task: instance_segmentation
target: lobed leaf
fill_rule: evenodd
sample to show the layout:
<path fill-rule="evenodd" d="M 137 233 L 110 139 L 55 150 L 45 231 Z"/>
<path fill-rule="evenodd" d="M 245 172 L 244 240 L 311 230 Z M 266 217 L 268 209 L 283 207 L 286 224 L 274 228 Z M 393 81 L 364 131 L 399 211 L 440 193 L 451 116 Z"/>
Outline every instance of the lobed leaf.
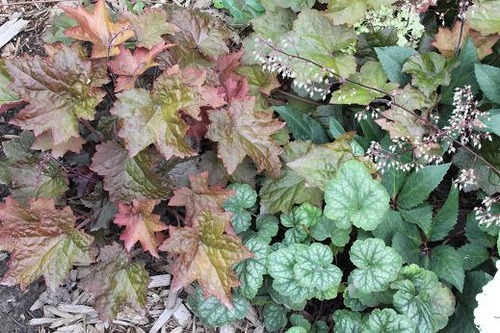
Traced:
<path fill-rule="evenodd" d="M 8 87 L 9 83 L 11 82 L 11 78 L 5 66 L 5 61 L 2 59 L 0 59 L 0 114 L 9 109 L 17 105 L 20 101 L 19 97 L 14 94 Z"/>
<path fill-rule="evenodd" d="M 221 55 L 217 59 L 214 65 L 214 72 L 218 75 L 221 86 L 225 92 L 226 101 L 230 105 L 233 100 L 238 100 L 242 101 L 248 98 L 249 89 L 248 78 L 238 73 L 236 69 L 240 67 L 244 51 L 240 51 Z"/>
<path fill-rule="evenodd" d="M 267 272 L 266 261 L 267 263 L 267 256 L 271 251 L 271 246 L 266 243 L 261 237 L 253 237 L 244 242 L 245 247 L 249 249 L 253 253 L 253 257 L 235 266 L 235 271 L 241 284 L 240 289 L 241 295 L 248 299 L 251 299 L 255 297 L 259 289 L 263 283 L 263 277 Z"/>
<path fill-rule="evenodd" d="M 218 155 L 222 160 L 229 174 L 233 174 L 237 167 L 247 155 L 251 158 L 257 166 L 258 172 L 266 170 L 273 178 L 279 177 L 281 164 L 278 156 L 283 150 L 274 141 L 271 136 L 284 126 L 285 123 L 272 118 L 272 113 L 255 110 L 255 98 L 252 97 L 247 100 L 241 101 L 233 101 L 227 110 L 218 110 L 209 112 L 210 125 L 206 136 L 211 140 L 219 143 L 218 150 Z"/>
<path fill-rule="evenodd" d="M 283 328 L 287 324 L 288 320 L 286 315 L 288 311 L 285 307 L 279 304 L 273 303 L 269 303 L 271 304 L 266 304 L 263 308 L 263 322 L 266 329 L 271 332 L 277 331 Z"/>
<path fill-rule="evenodd" d="M 81 282 L 83 288 L 95 296 L 94 306 L 99 315 L 100 319 L 108 323 L 115 319 L 117 315 L 125 305 L 132 308 L 140 314 L 145 316 L 145 308 L 147 300 L 147 287 L 149 283 L 149 276 L 143 264 L 138 262 L 131 262 L 129 257 L 117 243 L 101 248 L 97 263 L 91 266 L 90 273 Z"/>
<path fill-rule="evenodd" d="M 403 137 L 407 138 L 412 142 L 419 142 L 426 133 L 426 128 L 421 124 L 416 116 L 398 107 L 393 107 L 380 113 L 383 117 L 374 121 L 383 129 L 386 130 L 392 139 Z M 418 103 L 416 99 L 420 97 L 421 93 L 414 91 L 405 87 L 405 90 L 397 92 L 407 93 L 406 98 L 407 100 L 411 99 L 415 99 L 414 101 L 407 101 L 408 104 Z M 410 109 L 414 109 L 411 106 Z"/>
<path fill-rule="evenodd" d="M 307 300 L 294 298 L 293 296 L 285 296 L 276 291 L 273 287 L 269 291 L 269 293 L 273 301 L 275 302 L 283 305 L 288 309 L 296 311 L 303 311 L 307 303 Z"/>
<path fill-rule="evenodd" d="M 329 247 L 319 243 L 314 243 L 309 246 L 302 244 L 293 243 L 285 247 L 277 250 L 268 255 L 267 266 L 268 272 L 273 278 L 272 288 L 285 298 L 289 297 L 293 298 L 293 302 L 298 302 L 307 300 L 316 297 L 323 299 L 331 299 L 336 297 L 338 287 L 341 281 L 342 275 L 342 271 L 336 266 L 331 263 L 333 259 L 333 255 Z"/>
<path fill-rule="evenodd" d="M 93 241 L 93 237 L 75 228 L 76 220 L 69 206 L 61 210 L 55 208 L 54 199 L 30 199 L 25 207 L 9 196 L 4 203 L 0 203 L 0 250 L 11 252 L 12 256 L 8 264 L 9 268 L 0 281 L 4 285 L 12 286 L 18 283 L 23 291 L 34 281 L 41 276 L 44 276 L 46 284 L 50 289 L 55 290 L 67 276 L 74 264 L 90 264 L 93 259 L 90 247 Z"/>
<path fill-rule="evenodd" d="M 389 210 L 389 196 L 383 186 L 372 178 L 367 168 L 360 162 L 353 160 L 344 163 L 338 171 L 336 177 L 327 184 L 325 191 L 325 199 L 326 205 L 324 211 L 325 216 L 337 222 L 341 228 L 347 229 L 353 224 L 357 227 L 370 231 L 375 229 L 382 221 L 384 217 Z"/>
<path fill-rule="evenodd" d="M 282 214 L 280 218 L 281 224 L 290 229 L 285 232 L 284 239 L 284 243 L 303 243 L 307 238 L 309 233 L 309 229 L 317 223 L 322 214 L 320 209 L 308 203 L 304 203 L 299 206 L 293 207 L 291 214 Z"/>
<path fill-rule="evenodd" d="M 456 67 L 456 63 L 453 61 L 447 61 L 444 57 L 437 53 L 433 52 L 429 52 L 412 56 L 411 56 L 403 66 L 402 71 L 412 75 L 412 85 L 419 88 L 428 98 L 440 85 L 446 86 L 450 83 L 451 77 L 451 70 Z"/>
<path fill-rule="evenodd" d="M 259 193 L 261 201 L 260 212 L 263 214 L 270 214 L 280 212 L 290 212 L 294 204 L 300 204 L 306 202 L 310 202 L 319 205 L 322 201 L 322 193 L 320 189 L 316 187 L 308 187 L 305 179 L 289 169 L 285 169 L 279 177 L 275 179 L 266 179 Z"/>
<path fill-rule="evenodd" d="M 455 22 L 451 29 L 444 27 L 439 27 L 438 32 L 435 36 L 435 41 L 431 43 L 433 47 L 437 48 L 442 55 L 448 58 L 455 55 L 457 44 L 462 47 L 458 56 L 462 59 L 471 59 L 475 58 L 477 62 L 492 53 L 493 53 L 492 47 L 500 38 L 500 36 L 494 35 L 484 36 L 479 32 L 475 30 L 471 30 L 469 22 L 467 21 L 463 24 L 460 22 Z M 471 48 L 468 40 L 466 43 L 466 39 L 470 39 L 475 47 Z M 465 57 L 461 56 L 462 51 L 464 51 L 468 54 Z M 474 52 L 470 51 L 474 48 Z M 471 74 L 465 72 L 463 74 Z"/>
<path fill-rule="evenodd" d="M 323 13 L 313 9 L 304 9 L 299 14 L 293 25 L 293 30 L 284 35 L 281 42 L 282 48 L 286 53 L 304 58 L 316 63 L 322 67 L 318 67 L 298 58 L 294 58 L 290 60 L 290 67 L 295 75 L 295 79 L 299 82 L 306 82 L 313 79 L 315 75 L 324 76 L 323 67 L 331 70 L 342 77 L 347 77 L 355 72 L 356 68 L 355 59 L 347 50 L 355 46 L 356 36 L 353 30 L 344 25 L 334 25 Z"/>
<path fill-rule="evenodd" d="M 336 0 L 334 1 L 330 0 L 328 3 L 328 11 L 334 23 L 338 25 L 343 24 L 353 25 L 359 20 L 363 19 L 367 11 L 372 10 L 378 9 L 382 6 L 389 6 L 396 1 L 394 0 Z"/>
<path fill-rule="evenodd" d="M 109 192 L 110 198 L 116 202 L 130 202 L 135 199 L 143 200 L 164 198 L 170 191 L 170 186 L 164 178 L 152 171 L 158 162 L 158 156 L 156 156 L 155 151 L 150 149 L 145 150 L 133 157 L 129 157 L 128 152 L 122 145 L 115 141 L 110 141 L 96 145 L 96 152 L 93 157 L 90 169 L 104 177 L 104 189 Z"/>
<path fill-rule="evenodd" d="M 119 75 L 115 88 L 115 92 L 133 88 L 135 80 L 148 69 L 158 65 L 158 64 L 154 62 L 154 58 L 168 48 L 172 46 L 172 44 L 166 44 L 163 41 L 154 46 L 149 50 L 142 48 L 136 48 L 133 53 L 122 44 L 119 46 L 120 52 L 116 58 L 109 62 L 109 65 L 114 74 Z"/>
<path fill-rule="evenodd" d="M 255 222 L 257 231 L 257 235 L 262 239 L 268 244 L 271 242 L 272 238 L 278 234 L 279 226 L 279 222 L 277 218 L 273 215 L 258 215 Z"/>
<path fill-rule="evenodd" d="M 60 42 L 68 46 L 70 46 L 74 40 L 72 38 L 65 35 L 65 31 L 77 25 L 77 21 L 69 17 L 64 13 L 55 16 L 51 22 L 50 27 L 47 27 L 41 37 L 44 42 L 50 44 Z"/>
<path fill-rule="evenodd" d="M 354 104 L 365 105 L 370 103 L 377 98 L 382 97 L 399 87 L 397 83 L 387 83 L 387 77 L 380 63 L 373 61 L 368 61 L 361 67 L 359 71 L 349 76 L 349 79 L 354 82 L 346 82 L 337 90 L 332 93 L 330 104 Z M 373 89 L 369 89 L 360 85 L 360 84 L 369 86 L 375 88 Z M 378 89 L 384 92 L 381 92 L 374 89 Z"/>
<path fill-rule="evenodd" d="M 102 100 L 105 94 L 99 87 L 108 81 L 106 74 L 92 67 L 91 62 L 82 59 L 78 49 L 65 46 L 60 44 L 46 46 L 47 58 L 26 56 L 15 60 L 7 60 L 5 64 L 9 74 L 13 79 L 10 87 L 21 99 L 29 104 L 21 110 L 11 122 L 25 129 L 33 131 L 36 137 L 45 133 L 50 135 L 54 145 L 59 145 L 79 138 L 79 130 L 78 125 L 79 119 L 90 120 L 94 119 L 95 108 Z"/>
<path fill-rule="evenodd" d="M 353 280 L 352 276 L 349 276 L 348 281 L 348 286 L 344 292 L 345 302 L 346 306 L 347 306 L 354 310 L 363 310 L 367 307 L 373 308 L 378 307 L 383 307 L 392 303 L 393 291 L 389 289 L 383 291 L 373 292 L 364 292 L 355 286 L 352 282 Z"/>
<path fill-rule="evenodd" d="M 351 248 L 349 253 L 351 261 L 357 268 L 350 273 L 351 283 L 362 292 L 368 293 L 386 290 L 391 282 L 397 278 L 403 262 L 402 258 L 393 248 L 386 246 L 382 240 L 375 238 L 369 238 L 362 241 L 360 240 L 355 241 Z"/>
<path fill-rule="evenodd" d="M 395 333 L 411 333 L 416 331 L 415 325 L 410 318 L 405 315 L 398 314 L 392 309 L 385 308 L 381 310 L 375 309 L 370 315 L 366 323 L 366 328 L 362 333 L 382 333 L 386 332 Z"/>
<path fill-rule="evenodd" d="M 183 157 L 192 156 L 196 154 L 185 139 L 189 126 L 182 118 L 181 111 L 197 119 L 199 115 L 200 107 L 205 106 L 219 107 L 226 103 L 213 92 L 215 88 L 205 85 L 206 71 L 193 68 L 180 69 L 176 64 L 164 72 L 156 81 L 152 92 L 142 89 L 133 89 L 125 91 L 117 95 L 118 100 L 111 109 L 111 113 L 119 117 L 122 122 L 118 134 L 125 142 L 130 157 L 133 157 L 151 144 L 154 144 L 167 160 L 174 156 Z"/>
<path fill-rule="evenodd" d="M 212 59 L 218 56 L 230 52 L 225 42 L 230 36 L 230 30 L 208 14 L 196 10 L 183 8 L 176 6 L 171 6 L 167 11 L 169 23 L 175 25 L 179 30 L 175 34 L 167 36 L 168 41 L 177 45 L 172 50 L 175 55 L 176 60 L 183 65 L 200 63 L 204 63 L 204 57 Z"/>
<path fill-rule="evenodd" d="M 237 234 L 247 230 L 250 227 L 252 218 L 251 213 L 246 210 L 251 209 L 255 206 L 257 199 L 257 193 L 250 185 L 239 183 L 229 184 L 228 188 L 234 190 L 235 194 L 223 203 L 223 207 L 225 210 L 233 213 L 231 220 L 233 228 Z"/>
<path fill-rule="evenodd" d="M 415 323 L 417 333 L 434 333 L 446 326 L 449 317 L 453 314 L 455 307 L 455 300 L 451 291 L 440 283 L 434 273 L 426 270 L 415 265 L 411 265 L 402 268 L 399 279 L 391 284 L 391 288 L 396 290 L 393 302 L 394 307 L 398 312 L 407 316 Z"/>
<path fill-rule="evenodd" d="M 252 27 L 256 34 L 260 36 L 265 39 L 270 39 L 275 42 L 279 41 L 281 37 L 287 33 L 292 30 L 294 21 L 297 15 L 291 10 L 280 7 L 270 11 L 266 11 L 266 13 L 259 17 L 252 20 Z M 254 40 L 256 36 L 252 36 Z"/>
<path fill-rule="evenodd" d="M 329 291 L 338 287 L 341 281 L 342 275 L 342 271 L 336 266 L 331 264 L 333 260 L 333 255 L 331 249 L 327 246 L 320 243 L 312 243 L 305 252 L 299 252 L 296 257 L 297 262 L 293 269 L 296 281 L 301 285 L 305 287 L 312 286 L 321 292 Z"/>
<path fill-rule="evenodd" d="M 160 250 L 169 252 L 171 254 L 177 254 L 173 267 L 173 277 L 171 288 L 173 292 L 177 291 L 197 280 L 205 297 L 214 296 L 223 304 L 230 309 L 234 307 L 232 303 L 231 288 L 241 285 L 232 269 L 233 265 L 252 257 L 252 253 L 241 244 L 241 240 L 236 236 L 224 234 L 230 218 L 229 213 L 219 213 L 208 210 L 201 213 L 197 225 L 185 228 L 169 226 L 170 237 L 160 246 Z"/>
<path fill-rule="evenodd" d="M 466 16 L 472 29 L 476 30 L 480 32 L 484 35 L 489 35 L 491 34 L 500 33 L 500 15 L 497 10 L 498 6 L 500 5 L 500 1 L 497 0 L 476 2 L 471 6 L 467 9 Z"/>
<path fill-rule="evenodd" d="M 171 35 L 180 32 L 180 28 L 172 23 L 168 22 L 169 18 L 165 10 L 158 8 L 146 8 L 136 15 L 130 12 L 126 12 L 122 15 L 130 22 L 130 28 L 134 31 L 137 40 L 136 45 L 138 47 L 143 47 L 151 50 L 158 45 L 164 43 L 162 36 L 165 35 Z M 124 50 L 120 50 L 121 53 Z"/>
<path fill-rule="evenodd" d="M 277 292 L 285 297 L 293 297 L 295 302 L 298 302 L 310 299 L 314 296 L 314 287 L 310 284 L 303 286 L 295 279 L 294 267 L 297 262 L 296 259 L 298 253 L 307 251 L 307 245 L 293 243 L 286 247 L 275 251 L 269 254 L 267 260 L 267 270 L 273 279 L 272 286 Z"/>
<path fill-rule="evenodd" d="M 142 201 L 134 199 L 132 203 L 128 205 L 124 204 L 118 204 L 118 212 L 115 217 L 114 223 L 121 226 L 125 226 L 125 230 L 120 236 L 120 240 L 124 241 L 126 250 L 130 252 L 135 243 L 139 241 L 144 251 L 148 251 L 155 257 L 159 257 L 157 250 L 159 244 L 157 242 L 155 233 L 167 229 L 167 226 L 160 222 L 160 216 L 151 212 L 159 202 L 154 200 Z"/>
<path fill-rule="evenodd" d="M 199 217 L 207 211 L 210 211 L 214 213 L 224 213 L 223 206 L 235 193 L 235 191 L 230 189 L 225 189 L 219 186 L 209 186 L 209 176 L 208 172 L 203 172 L 196 175 L 190 175 L 191 188 L 183 187 L 174 191 L 174 195 L 169 201 L 170 206 L 186 206 L 185 222 L 188 226 L 195 225 Z"/>
<path fill-rule="evenodd" d="M 203 323 L 212 327 L 219 327 L 230 323 L 236 320 L 245 318 L 245 317 L 249 311 L 249 302 L 243 297 L 237 294 L 234 295 L 233 300 L 234 308 L 230 309 L 216 298 L 212 296 L 205 299 L 200 288 L 196 288 L 194 295 L 188 295 L 187 302 L 192 310 Z"/>
<path fill-rule="evenodd" d="M 217 0 L 213 1 L 216 8 L 224 8 L 228 10 L 233 20 L 230 24 L 233 25 L 243 25 L 247 24 L 252 18 L 257 17 L 261 15 L 265 12 L 265 8 L 262 5 L 259 0 Z"/>
<path fill-rule="evenodd" d="M 310 234 L 315 240 L 320 241 L 330 238 L 332 243 L 336 246 L 343 247 L 348 244 L 350 240 L 350 235 L 353 228 L 343 229 L 339 228 L 333 220 L 329 219 L 322 215 L 318 220 L 316 224 L 310 228 Z"/>
<path fill-rule="evenodd" d="M 59 158 L 64 156 L 68 152 L 79 153 L 85 143 L 84 139 L 80 137 L 76 137 L 64 142 L 58 144 L 54 143 L 54 140 L 50 132 L 44 132 L 36 137 L 31 147 L 33 149 L 45 151 L 49 151 L 50 149 L 50 154 L 55 158 Z"/>
<path fill-rule="evenodd" d="M 95 59 L 113 56 L 119 53 L 118 46 L 134 36 L 134 33 L 128 22 L 124 21 L 113 22 L 107 10 L 105 0 L 98 0 L 95 5 L 92 14 L 81 6 L 74 7 L 64 6 L 60 7 L 66 12 L 67 16 L 77 21 L 78 25 L 67 30 L 65 33 L 68 36 L 79 40 L 91 42 L 93 46 L 91 57 Z"/>
<path fill-rule="evenodd" d="M 309 187 L 317 187 L 324 191 L 326 185 L 335 175 L 342 164 L 347 161 L 355 158 L 351 145 L 355 134 L 351 132 L 338 137 L 334 142 L 321 145 L 311 145 L 309 149 L 300 156 L 292 161 L 285 164 L 296 173 L 305 179 Z"/>
<path fill-rule="evenodd" d="M 333 315 L 333 320 L 335 324 L 335 333 L 361 333 L 364 325 L 364 321 L 361 313 L 353 311 L 345 310 L 336 310 Z"/>
<path fill-rule="evenodd" d="M 261 214 L 284 212 L 286 213 L 291 211 L 293 205 L 308 202 L 320 206 L 323 200 L 321 190 L 315 187 L 309 187 L 305 179 L 286 166 L 281 175 L 275 179 L 267 178 L 264 182 L 259 194 L 260 198 Z M 279 157 L 285 164 L 297 159 L 310 150 L 312 146 L 312 142 L 292 141 L 284 147 L 284 152 Z"/>
<path fill-rule="evenodd" d="M 240 66 L 236 68 L 236 73 L 237 73 L 243 76 L 247 79 L 249 86 L 249 91 L 250 95 L 257 97 L 262 94 L 269 96 L 273 90 L 281 86 L 275 74 L 263 70 L 261 66 L 257 65 L 248 65 L 246 66 Z"/>
<path fill-rule="evenodd" d="M 2 147 L 5 158 L 0 159 L 0 183 L 7 185 L 12 196 L 16 200 L 25 204 L 31 198 L 59 199 L 68 189 L 68 180 L 59 163 L 47 156 L 30 148 L 34 142 L 34 138 L 31 132 L 23 131 L 18 138 L 3 142 Z"/>

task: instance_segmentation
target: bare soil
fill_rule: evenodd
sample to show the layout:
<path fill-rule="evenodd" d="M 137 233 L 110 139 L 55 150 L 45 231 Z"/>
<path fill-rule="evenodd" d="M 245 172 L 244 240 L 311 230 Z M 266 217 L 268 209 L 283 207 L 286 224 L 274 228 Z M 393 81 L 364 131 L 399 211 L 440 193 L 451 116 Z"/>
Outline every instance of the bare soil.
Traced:
<path fill-rule="evenodd" d="M 38 332 L 38 328 L 28 325 L 28 321 L 33 317 L 33 314 L 29 312 L 29 309 L 38 298 L 41 293 L 46 289 L 42 278 L 31 284 L 27 290 L 23 293 L 17 286 L 15 287 L 0 286 L 0 333 L 33 333 Z M 0 262 L 0 277 L 7 271 L 7 258 L 6 258 Z"/>

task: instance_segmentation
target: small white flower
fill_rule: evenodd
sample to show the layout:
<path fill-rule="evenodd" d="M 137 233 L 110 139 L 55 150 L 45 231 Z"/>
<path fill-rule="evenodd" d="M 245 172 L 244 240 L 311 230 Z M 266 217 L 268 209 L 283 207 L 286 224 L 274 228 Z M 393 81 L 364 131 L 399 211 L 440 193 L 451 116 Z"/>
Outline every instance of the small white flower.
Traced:
<path fill-rule="evenodd" d="M 464 189 L 466 191 L 470 190 L 470 188 L 476 186 L 477 184 L 477 178 L 473 168 L 468 169 L 461 169 L 457 179 L 454 181 L 460 190 Z"/>
<path fill-rule="evenodd" d="M 482 206 L 473 208 L 477 215 L 475 217 L 479 224 L 488 227 L 495 225 L 500 227 L 500 214 L 493 212 L 493 205 L 500 203 L 500 195 L 495 196 L 485 197 L 482 201 Z"/>

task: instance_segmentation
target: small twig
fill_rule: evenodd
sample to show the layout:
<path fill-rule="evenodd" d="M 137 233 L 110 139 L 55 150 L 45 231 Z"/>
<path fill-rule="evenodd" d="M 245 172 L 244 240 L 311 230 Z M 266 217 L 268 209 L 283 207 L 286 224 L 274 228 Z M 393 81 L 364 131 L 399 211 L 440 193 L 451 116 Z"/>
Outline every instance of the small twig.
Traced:
<path fill-rule="evenodd" d="M 460 26 L 459 37 L 457 41 L 457 43 L 455 47 L 455 54 L 457 55 L 460 53 L 462 41 L 465 24 L 465 20 L 461 20 Z"/>
<path fill-rule="evenodd" d="M 474 157 L 479 159 L 484 163 L 495 173 L 500 176 L 500 170 L 496 169 L 496 167 L 492 165 L 492 164 L 475 152 L 470 148 L 464 145 L 461 145 L 461 148 L 462 147 L 474 156 Z M 475 160 L 474 163 L 476 162 Z"/>

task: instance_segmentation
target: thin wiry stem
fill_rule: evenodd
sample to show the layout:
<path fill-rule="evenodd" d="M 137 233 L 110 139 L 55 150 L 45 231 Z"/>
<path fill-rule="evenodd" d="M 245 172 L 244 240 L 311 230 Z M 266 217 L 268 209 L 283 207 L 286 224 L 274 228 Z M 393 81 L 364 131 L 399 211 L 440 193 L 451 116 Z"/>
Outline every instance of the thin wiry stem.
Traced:
<path fill-rule="evenodd" d="M 416 117 L 433 130 L 438 132 L 440 129 L 437 125 L 433 124 L 427 119 L 421 116 L 409 109 L 400 104 L 395 102 L 393 97 L 390 92 L 385 91 L 381 89 L 374 87 L 346 78 L 314 61 L 298 55 L 291 54 L 285 51 L 274 46 L 274 45 L 263 39 L 262 39 L 266 45 L 275 51 L 284 55 L 288 57 L 304 61 L 317 67 L 339 79 L 340 82 L 347 82 L 364 88 L 373 91 L 389 96 L 391 100 L 388 102 L 390 106 L 395 106 L 407 112 Z M 500 176 L 500 170 L 495 167 L 484 158 L 473 150 L 463 144 L 459 141 L 454 139 L 453 142 L 462 147 L 472 154 L 490 168 L 491 171 Z"/>
<path fill-rule="evenodd" d="M 286 92 L 280 89 L 275 89 L 274 92 L 296 99 L 306 103 L 319 106 L 319 105 L 323 105 L 322 104 L 305 98 Z"/>

